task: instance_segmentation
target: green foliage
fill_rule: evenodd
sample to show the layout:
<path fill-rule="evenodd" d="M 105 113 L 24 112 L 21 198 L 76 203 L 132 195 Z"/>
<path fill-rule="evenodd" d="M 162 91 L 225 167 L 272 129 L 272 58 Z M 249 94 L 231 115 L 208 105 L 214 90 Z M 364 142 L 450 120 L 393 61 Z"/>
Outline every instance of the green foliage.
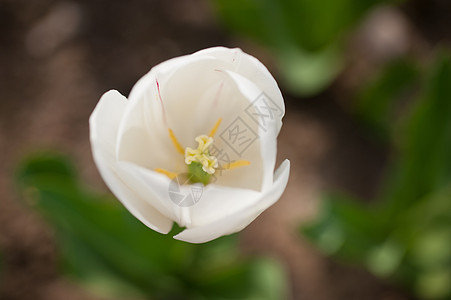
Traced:
<path fill-rule="evenodd" d="M 373 207 L 366 207 L 347 196 L 330 195 L 324 203 L 321 215 L 315 222 L 302 228 L 303 232 L 324 252 L 342 259 L 362 264 L 376 275 L 392 278 L 411 288 L 421 297 L 427 299 L 451 299 L 451 205 L 451 56 L 445 53 L 440 55 L 425 80 L 422 94 L 414 103 L 406 116 L 399 120 L 397 130 L 390 130 L 386 122 L 395 107 L 393 101 L 398 100 L 401 90 L 412 84 L 417 84 L 418 73 L 414 67 L 409 66 L 403 62 L 388 67 L 387 71 L 372 84 L 370 89 L 362 94 L 360 108 L 369 121 L 388 132 L 399 152 L 393 163 L 377 205 Z M 376 112 L 371 112 L 371 107 L 375 107 Z"/>
<path fill-rule="evenodd" d="M 273 51 L 285 78 L 285 82 L 288 88 L 297 93 L 303 95 L 314 94 L 320 91 L 330 83 L 340 71 L 342 59 L 342 48 L 343 37 L 363 16 L 372 7 L 378 3 L 389 2 L 389 0 L 264 0 L 212 0 L 221 19 L 232 30 L 244 36 L 249 37 L 268 47 Z"/>
<path fill-rule="evenodd" d="M 109 196 L 99 196 L 83 187 L 79 182 L 73 167 L 64 157 L 48 154 L 39 154 L 27 159 L 20 168 L 17 177 L 20 189 L 24 196 L 51 224 L 55 228 L 65 271 L 97 293 L 119 299 L 134 297 L 144 297 L 154 299 L 281 299 L 285 297 L 286 283 L 283 271 L 277 263 L 268 259 L 247 259 L 238 253 L 234 236 L 224 237 L 209 243 L 196 245 L 174 240 L 171 235 L 182 229 L 177 228 L 168 235 L 161 235 L 145 227 Z"/>
<path fill-rule="evenodd" d="M 402 58 L 389 63 L 375 78 L 365 85 L 357 92 L 356 107 L 356 112 L 358 116 L 373 132 L 378 137 L 383 140 L 389 140 L 395 132 L 392 132 L 393 128 L 392 123 L 397 123 L 399 116 L 399 112 L 404 104 L 415 91 L 416 85 L 420 80 L 420 69 L 412 59 Z"/>

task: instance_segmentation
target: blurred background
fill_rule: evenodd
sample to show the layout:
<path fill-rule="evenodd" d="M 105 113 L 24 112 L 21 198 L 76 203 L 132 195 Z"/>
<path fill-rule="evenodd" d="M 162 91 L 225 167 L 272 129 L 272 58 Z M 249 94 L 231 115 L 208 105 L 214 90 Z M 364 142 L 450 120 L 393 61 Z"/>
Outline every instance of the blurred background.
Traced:
<path fill-rule="evenodd" d="M 270 0 L 116 1 L 0 0 L 0 299 L 323 299 L 451 299 L 451 52 L 451 3 L 447 0 Z M 279 161 L 287 157 L 293 163 L 290 179 L 283 197 L 241 233 L 201 245 L 190 245 L 153 232 L 137 221 L 111 196 L 96 170 L 90 152 L 88 119 L 100 96 L 109 89 L 116 89 L 126 96 L 135 82 L 153 66 L 167 59 L 217 45 L 240 48 L 261 60 L 278 81 L 286 101 L 286 114 L 279 138 Z"/>

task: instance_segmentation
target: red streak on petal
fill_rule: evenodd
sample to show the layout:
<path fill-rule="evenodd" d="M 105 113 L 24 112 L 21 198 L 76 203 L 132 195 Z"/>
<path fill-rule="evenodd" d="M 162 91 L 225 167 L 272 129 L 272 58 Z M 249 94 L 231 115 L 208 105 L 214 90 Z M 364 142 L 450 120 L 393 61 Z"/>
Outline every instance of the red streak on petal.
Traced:
<path fill-rule="evenodd" d="M 163 121 L 165 124 L 167 128 L 167 122 L 165 109 L 162 97 L 161 96 L 160 88 L 158 80 L 156 78 L 156 82 L 158 94 L 161 106 L 163 117 Z"/>
<path fill-rule="evenodd" d="M 159 83 L 157 79 L 156 78 L 156 83 L 158 92 L 159 98 L 162 104 L 163 104 L 162 98 L 161 95 Z"/>

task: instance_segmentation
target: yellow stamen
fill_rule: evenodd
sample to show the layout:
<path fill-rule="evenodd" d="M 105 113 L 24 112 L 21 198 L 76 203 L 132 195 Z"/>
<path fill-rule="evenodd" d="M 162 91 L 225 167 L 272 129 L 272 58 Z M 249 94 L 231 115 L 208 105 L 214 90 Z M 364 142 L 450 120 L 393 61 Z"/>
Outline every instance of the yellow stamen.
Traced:
<path fill-rule="evenodd" d="M 224 169 L 229 170 L 230 170 L 244 166 L 247 166 L 251 164 L 250 161 L 244 160 L 240 160 L 230 163 L 227 164 L 223 166 Z"/>
<path fill-rule="evenodd" d="M 172 130 L 172 129 L 168 128 L 170 138 L 173 144 L 178 152 L 184 155 L 185 153 L 184 149 L 183 148 L 180 144 L 175 136 L 175 135 Z"/>
<path fill-rule="evenodd" d="M 216 157 L 212 155 L 210 155 L 209 151 L 209 147 L 214 143 L 214 139 L 205 135 L 202 135 L 195 138 L 198 143 L 198 149 L 193 149 L 188 146 L 185 150 L 185 162 L 188 166 L 193 162 L 198 162 L 202 164 L 203 168 L 202 168 L 206 173 L 210 174 L 214 174 L 215 170 L 218 166 L 218 163 Z"/>
<path fill-rule="evenodd" d="M 164 175 L 165 175 L 171 179 L 174 179 L 177 175 L 177 173 L 168 171 L 164 169 L 158 168 L 154 169 L 154 171 L 155 171 Z"/>
<path fill-rule="evenodd" d="M 219 118 L 218 121 L 217 121 L 212 129 L 209 134 L 210 137 L 213 137 L 215 134 L 222 121 L 222 118 Z"/>

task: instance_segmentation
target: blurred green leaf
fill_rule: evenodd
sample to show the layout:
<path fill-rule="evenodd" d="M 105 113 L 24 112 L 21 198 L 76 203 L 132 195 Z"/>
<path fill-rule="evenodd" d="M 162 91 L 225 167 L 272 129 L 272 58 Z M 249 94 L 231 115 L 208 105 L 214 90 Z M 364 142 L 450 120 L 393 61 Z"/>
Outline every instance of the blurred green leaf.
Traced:
<path fill-rule="evenodd" d="M 234 236 L 224 237 L 209 243 L 198 245 L 186 243 L 172 239 L 173 232 L 181 229 L 177 228 L 167 236 L 159 234 L 147 228 L 129 214 L 126 210 L 110 197 L 101 197 L 87 190 L 79 184 L 75 171 L 66 158 L 49 154 L 39 154 L 26 160 L 20 168 L 17 177 L 20 188 L 26 199 L 37 208 L 55 228 L 65 268 L 67 272 L 98 293 L 117 298 L 144 295 L 157 299 L 250 299 L 259 292 L 265 278 L 255 273 L 255 269 L 267 267 L 267 261 L 262 259 L 244 259 L 238 252 Z M 286 289 L 286 281 L 282 281 L 283 273 L 274 269 L 274 280 L 279 283 L 267 287 L 270 291 L 259 299 L 278 299 Z"/>
<path fill-rule="evenodd" d="M 362 200 L 358 201 L 345 196 L 327 198 L 319 216 L 315 222 L 303 227 L 304 232 L 324 253 L 361 264 L 378 276 L 393 278 L 410 287 L 421 297 L 427 299 L 451 299 L 451 207 L 451 57 L 448 51 L 442 51 L 437 56 L 435 63 L 426 76 L 419 76 L 417 69 L 407 62 L 398 62 L 391 66 L 370 86 L 360 96 L 360 112 L 385 131 L 391 131 L 392 140 L 398 152 L 385 181 L 379 201 L 370 207 L 361 206 Z M 420 79 L 424 80 L 417 83 L 424 90 L 400 120 L 395 129 L 389 129 L 385 123 L 392 119 L 393 105 L 403 97 L 404 89 Z"/>
<path fill-rule="evenodd" d="M 445 228 L 437 227 L 435 228 L 430 228 L 422 232 L 415 241 L 415 242 L 412 248 L 412 258 L 421 268 L 439 268 L 449 263 L 451 250 L 451 228 Z"/>
<path fill-rule="evenodd" d="M 376 246 L 367 253 L 366 265 L 371 272 L 379 276 L 384 277 L 394 274 L 399 267 L 405 254 L 405 250 L 402 244 L 395 240 L 388 239 L 382 243 Z"/>
<path fill-rule="evenodd" d="M 449 295 L 451 294 L 451 288 L 450 284 L 451 280 L 451 270 L 444 268 L 432 271 L 419 274 L 418 284 L 416 290 L 419 296 L 423 297 L 427 299 L 449 299 Z"/>
<path fill-rule="evenodd" d="M 261 1 L 253 0 L 212 0 L 218 13 L 225 25 L 238 34 L 251 38 L 272 50 L 279 65 L 281 73 L 284 75 L 287 87 L 292 91 L 301 95 L 311 95 L 319 92 L 330 84 L 341 68 L 343 46 L 341 45 L 346 34 L 364 15 L 370 8 L 379 3 L 391 1 L 387 0 L 323 0 L 319 1 L 309 0 L 265 0 Z"/>
<path fill-rule="evenodd" d="M 341 55 L 337 47 L 332 47 L 326 48 L 320 51 L 312 52 L 308 52 L 299 48 L 291 47 L 286 47 L 277 51 L 276 58 L 279 65 L 287 87 L 293 92 L 302 95 L 312 95 L 318 93 L 329 85 L 339 72 L 342 66 L 342 60 Z"/>
<path fill-rule="evenodd" d="M 401 153 L 395 165 L 395 170 L 385 195 L 385 200 L 391 204 L 393 213 L 397 213 L 417 200 L 447 184 L 451 181 L 451 128 L 451 61 L 448 53 L 438 54 L 436 63 L 432 68 L 427 80 L 424 93 L 418 100 L 410 115 L 406 120 L 403 131 L 396 138 Z"/>
<path fill-rule="evenodd" d="M 319 1 L 309 0 L 286 0 L 282 1 L 269 1 L 279 3 L 281 10 L 286 21 L 286 27 L 298 45 L 302 45 L 306 50 L 315 51 L 323 48 L 339 40 L 344 33 L 348 30 L 374 5 L 385 1 L 371 0 L 323 0 Z"/>
<path fill-rule="evenodd" d="M 385 236 L 382 232 L 378 232 L 379 226 L 376 225 L 380 221 L 375 213 L 350 197 L 343 195 L 332 194 L 324 198 L 322 202 L 321 214 L 315 222 L 301 227 L 304 234 L 312 240 L 325 253 L 329 255 L 337 255 L 349 261 L 358 261 L 363 262 L 365 259 L 365 252 L 370 250 L 383 240 Z"/>
<path fill-rule="evenodd" d="M 289 40 L 306 50 L 312 52 L 320 50 L 338 41 L 344 33 L 356 23 L 370 8 L 376 4 L 390 1 L 376 0 L 324 0 L 320 1 L 306 0 L 265 0 L 261 1 L 253 0 L 213 0 L 216 9 L 225 24 L 238 33 L 255 39 L 264 44 L 272 46 L 278 43 Z"/>
<path fill-rule="evenodd" d="M 388 142 L 394 134 L 392 124 L 399 120 L 399 113 L 403 105 L 413 94 L 419 80 L 420 71 L 416 63 L 407 58 L 403 58 L 389 63 L 376 77 L 363 86 L 357 94 L 356 101 L 356 112 L 359 118 L 380 138 Z"/>
<path fill-rule="evenodd" d="M 281 299 L 287 299 L 289 298 L 287 294 L 286 283 L 288 279 L 283 268 L 281 268 L 280 264 L 276 261 L 272 259 L 264 259 L 259 264 L 255 264 L 253 268 L 254 278 L 253 280 L 256 287 L 250 299 L 272 299 L 276 300 Z"/>

